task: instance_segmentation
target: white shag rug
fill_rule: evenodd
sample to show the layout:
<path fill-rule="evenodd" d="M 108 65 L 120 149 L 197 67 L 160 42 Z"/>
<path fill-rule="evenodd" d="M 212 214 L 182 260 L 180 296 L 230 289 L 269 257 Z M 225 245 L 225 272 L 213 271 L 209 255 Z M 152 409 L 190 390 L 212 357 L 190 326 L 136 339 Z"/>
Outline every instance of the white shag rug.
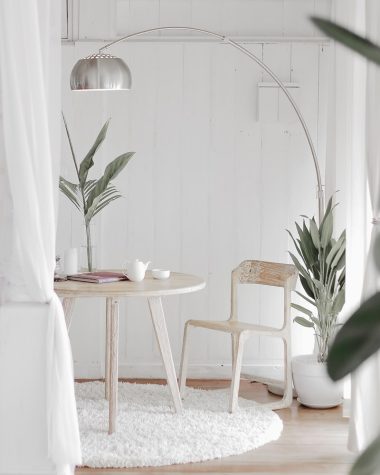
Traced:
<path fill-rule="evenodd" d="M 276 413 L 245 399 L 239 399 L 239 410 L 233 414 L 227 413 L 229 390 L 201 390 L 188 388 L 183 402 L 184 410 L 182 415 L 176 415 L 173 410 L 168 386 L 145 384 L 118 383 L 119 407 L 117 430 L 114 434 L 108 436 L 108 403 L 104 398 L 104 384 L 100 382 L 76 383 L 77 404 L 84 465 L 97 468 L 158 466 L 202 461 L 240 454 L 256 448 L 279 438 L 282 431 L 282 422 Z"/>

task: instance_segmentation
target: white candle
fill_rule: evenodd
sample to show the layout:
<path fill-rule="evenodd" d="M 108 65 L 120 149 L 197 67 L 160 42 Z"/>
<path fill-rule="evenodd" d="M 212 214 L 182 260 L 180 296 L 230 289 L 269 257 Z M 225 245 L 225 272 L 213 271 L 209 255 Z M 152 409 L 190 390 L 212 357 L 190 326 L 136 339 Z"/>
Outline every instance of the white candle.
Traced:
<path fill-rule="evenodd" d="M 64 271 L 66 275 L 72 275 L 77 273 L 78 271 L 78 258 L 77 249 L 75 248 L 71 248 L 64 251 Z"/>

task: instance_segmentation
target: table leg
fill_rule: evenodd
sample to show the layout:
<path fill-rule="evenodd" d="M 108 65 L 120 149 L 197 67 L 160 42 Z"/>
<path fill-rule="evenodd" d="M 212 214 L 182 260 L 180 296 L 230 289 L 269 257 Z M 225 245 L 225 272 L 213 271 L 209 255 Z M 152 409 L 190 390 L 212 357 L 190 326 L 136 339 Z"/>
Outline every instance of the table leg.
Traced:
<path fill-rule="evenodd" d="M 105 398 L 109 401 L 110 387 L 110 350 L 111 328 L 111 317 L 112 303 L 112 299 L 108 297 L 106 300 L 106 343 L 105 366 Z"/>
<path fill-rule="evenodd" d="M 160 297 L 152 297 L 148 299 L 152 320 L 161 354 L 167 376 L 167 380 L 172 396 L 176 412 L 180 414 L 182 411 L 182 404 L 179 391 L 176 375 L 167 329 L 161 299 Z"/>
<path fill-rule="evenodd" d="M 71 325 L 75 300 L 74 298 L 63 298 L 62 303 L 65 316 L 66 325 L 68 333 L 69 333 Z"/>
<path fill-rule="evenodd" d="M 110 373 L 109 396 L 109 429 L 108 433 L 111 434 L 116 431 L 116 421 L 118 409 L 118 353 L 119 325 L 119 304 L 117 300 L 111 299 L 110 338 Z"/>

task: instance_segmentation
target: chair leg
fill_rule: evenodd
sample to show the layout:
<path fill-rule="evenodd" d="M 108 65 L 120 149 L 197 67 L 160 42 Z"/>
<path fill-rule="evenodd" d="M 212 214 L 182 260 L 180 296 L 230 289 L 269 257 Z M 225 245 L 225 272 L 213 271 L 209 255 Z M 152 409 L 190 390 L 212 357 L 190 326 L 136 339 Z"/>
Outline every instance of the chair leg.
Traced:
<path fill-rule="evenodd" d="M 229 412 L 234 413 L 238 407 L 238 395 L 240 383 L 240 378 L 242 363 L 243 352 L 245 339 L 245 334 L 243 333 L 238 334 L 240 335 L 236 335 L 236 342 L 234 345 L 234 353 L 232 369 L 232 376 L 230 397 Z"/>
<path fill-rule="evenodd" d="M 190 326 L 188 322 L 186 322 L 184 330 L 182 350 L 179 379 L 180 387 L 180 393 L 181 397 L 184 397 L 185 393 L 187 374 L 189 351 L 188 336 L 189 338 L 189 328 Z"/>
<path fill-rule="evenodd" d="M 231 340 L 232 358 L 232 367 L 233 367 L 236 356 L 237 346 L 238 335 L 231 333 Z"/>

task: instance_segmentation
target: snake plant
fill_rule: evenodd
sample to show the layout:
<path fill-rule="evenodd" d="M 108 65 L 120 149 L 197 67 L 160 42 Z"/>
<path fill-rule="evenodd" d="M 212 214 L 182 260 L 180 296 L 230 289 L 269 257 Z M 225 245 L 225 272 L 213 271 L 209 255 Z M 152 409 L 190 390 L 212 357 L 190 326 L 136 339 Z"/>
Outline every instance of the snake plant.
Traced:
<path fill-rule="evenodd" d="M 318 227 L 314 218 L 303 220 L 302 227 L 295 222 L 298 235 L 296 239 L 289 230 L 288 232 L 292 239 L 298 254 L 298 259 L 291 251 L 289 254 L 298 270 L 304 293 L 298 292 L 296 293 L 315 309 L 311 310 L 299 304 L 292 303 L 292 307 L 305 315 L 295 317 L 294 321 L 303 326 L 313 328 L 315 333 L 318 346 L 318 362 L 326 362 L 329 348 L 336 329 L 338 315 L 344 305 L 345 297 L 345 230 L 336 241 L 333 237 L 333 227 L 334 229 L 332 198 L 330 198 L 323 219 Z"/>
<path fill-rule="evenodd" d="M 97 179 L 88 179 L 88 175 L 91 168 L 94 164 L 94 156 L 97 151 L 103 142 L 106 136 L 110 120 L 106 121 L 89 151 L 79 165 L 75 155 L 73 146 L 67 123 L 63 113 L 62 115 L 64 124 L 78 181 L 78 183 L 73 183 L 61 176 L 59 182 L 59 189 L 73 204 L 83 215 L 86 232 L 87 258 L 88 269 L 91 273 L 93 269 L 92 250 L 92 241 L 91 237 L 90 224 L 93 218 L 108 205 L 113 201 L 121 197 L 119 193 L 112 182 L 128 163 L 134 154 L 134 152 L 128 152 L 120 155 L 110 162 L 106 167 L 102 176 Z"/>

